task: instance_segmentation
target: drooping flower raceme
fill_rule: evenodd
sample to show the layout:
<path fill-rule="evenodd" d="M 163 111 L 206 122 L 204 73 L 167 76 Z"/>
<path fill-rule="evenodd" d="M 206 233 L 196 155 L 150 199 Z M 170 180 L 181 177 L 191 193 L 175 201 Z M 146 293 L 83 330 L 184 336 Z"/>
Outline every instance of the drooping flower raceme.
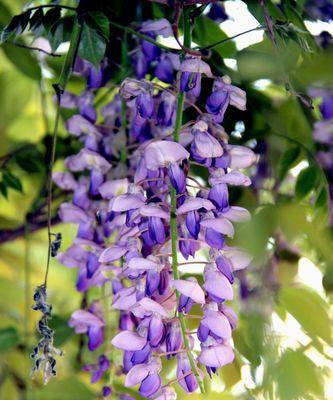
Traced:
<path fill-rule="evenodd" d="M 248 186 L 251 182 L 242 171 L 255 163 L 255 154 L 246 147 L 229 144 L 227 135 L 220 124 L 229 105 L 245 110 L 246 95 L 242 90 L 232 85 L 228 77 L 215 79 L 212 93 L 206 101 L 206 111 L 180 129 L 179 143 L 173 140 L 172 135 L 176 117 L 177 95 L 173 87 L 164 89 L 149 81 L 127 78 L 120 86 L 119 94 L 102 109 L 103 123 L 96 122 L 91 90 L 84 94 L 88 100 L 89 110 L 76 100 L 74 106 L 79 112 L 67 121 L 68 131 L 82 142 L 82 150 L 64 160 L 68 171 L 54 173 L 55 183 L 64 190 L 73 192 L 72 202 L 60 205 L 59 215 L 63 221 L 78 224 L 77 236 L 72 245 L 57 257 L 65 266 L 78 268 L 77 290 L 86 293 L 91 287 L 111 285 L 112 289 L 112 308 L 119 311 L 119 331 L 114 333 L 111 342 L 114 347 L 123 351 L 122 371 L 126 374 L 125 386 L 130 387 L 138 385 L 141 396 L 158 399 L 176 399 L 173 388 L 162 384 L 161 372 L 162 368 L 161 358 L 177 360 L 176 380 L 185 391 L 192 392 L 198 388 L 198 380 L 202 378 L 202 366 L 211 374 L 234 359 L 231 343 L 232 331 L 237 325 L 237 317 L 225 303 L 233 298 L 234 272 L 244 268 L 252 261 L 249 256 L 229 243 L 235 232 L 234 224 L 249 220 L 249 212 L 243 208 L 231 205 L 229 199 L 229 186 Z M 104 344 L 108 310 L 104 309 L 98 299 L 84 309 L 74 311 L 69 323 L 77 332 L 88 336 L 88 349 L 100 353 L 95 362 L 84 368 L 93 373 L 92 380 L 97 381 L 109 367 Z M 199 58 L 189 57 L 179 66 L 180 88 L 192 101 L 201 95 L 201 79 L 213 77 L 209 65 Z M 172 248 L 171 220 L 176 220 L 176 250 L 190 265 L 202 249 L 207 256 L 204 264 L 203 283 L 193 274 L 175 277 L 171 268 L 175 255 Z M 171 28 L 166 20 L 144 22 L 140 31 L 153 37 L 170 34 Z M 194 305 L 201 316 L 196 336 L 185 331 L 179 320 L 179 315 L 184 315 L 185 322 Z M 167 54 L 161 54 L 148 43 L 141 43 L 140 49 L 147 62 L 166 62 Z M 209 176 L 207 188 L 200 185 L 191 169 L 193 164 L 199 165 Z M 121 126 L 121 101 L 126 105 L 126 126 Z M 170 191 L 176 192 L 176 214 L 172 211 Z M 119 146 L 119 133 L 126 132 L 123 145 Z M 126 148 L 126 160 L 120 158 L 120 147 Z M 194 342 L 201 346 L 199 352 L 194 351 Z M 138 68 L 136 58 L 134 68 Z"/>

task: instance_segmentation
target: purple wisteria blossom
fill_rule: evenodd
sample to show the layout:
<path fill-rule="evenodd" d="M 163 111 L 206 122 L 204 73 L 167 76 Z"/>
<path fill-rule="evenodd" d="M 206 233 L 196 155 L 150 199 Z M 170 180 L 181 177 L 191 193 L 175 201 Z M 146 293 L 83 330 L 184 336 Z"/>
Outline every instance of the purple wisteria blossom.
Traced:
<path fill-rule="evenodd" d="M 94 287 L 100 287 L 113 293 L 100 299 L 94 299 L 72 314 L 69 323 L 77 333 L 88 335 L 88 350 L 96 353 L 96 362 L 86 365 L 85 370 L 92 372 L 92 381 L 98 381 L 109 368 L 108 346 L 121 350 L 123 359 L 121 370 L 125 375 L 125 387 L 138 386 L 140 394 L 145 398 L 174 400 L 176 396 L 174 389 L 164 385 L 161 378 L 162 358 L 177 360 L 175 379 L 186 392 L 196 392 L 205 368 L 210 375 L 235 358 L 231 344 L 232 330 L 237 326 L 237 316 L 226 303 L 233 299 L 234 272 L 246 268 L 251 262 L 251 257 L 238 248 L 229 246 L 238 224 L 248 220 L 251 216 L 246 209 L 230 204 L 229 190 L 231 186 L 248 186 L 252 183 L 243 171 L 256 161 L 256 156 L 249 148 L 228 143 L 228 136 L 221 125 L 229 105 L 244 111 L 246 107 L 246 96 L 244 91 L 233 85 L 228 77 L 214 78 L 209 65 L 198 57 L 187 57 L 180 63 L 178 55 L 166 53 L 147 40 L 142 40 L 133 53 L 135 73 L 138 79 L 127 78 L 121 83 L 119 92 L 101 111 L 103 121 L 96 120 L 94 93 L 103 82 L 103 62 L 100 71 L 93 70 L 91 66 L 77 64 L 76 71 L 87 77 L 87 90 L 79 97 L 67 93 L 62 106 L 78 110 L 66 123 L 68 133 L 80 140 L 82 149 L 65 160 L 66 172 L 56 172 L 53 177 L 56 184 L 65 191 L 73 193 L 72 200 L 62 204 L 59 209 L 60 218 L 77 226 L 76 238 L 68 248 L 56 257 L 69 268 L 77 268 L 77 290 L 85 294 Z M 175 123 L 178 98 L 175 87 L 195 99 L 201 97 L 201 81 L 207 78 L 214 79 L 212 94 L 205 100 L 207 113 L 199 113 L 198 117 L 181 128 L 179 143 L 172 138 Z M 172 266 L 175 256 L 175 243 L 177 255 L 184 257 L 189 265 L 194 262 L 199 250 L 204 249 L 207 257 L 202 278 L 195 275 L 195 267 L 191 276 L 175 276 Z M 165 19 L 143 22 L 137 30 L 154 39 L 172 35 L 171 24 Z M 196 335 L 185 331 L 178 316 L 188 318 L 193 308 L 200 316 Z M 119 313 L 118 331 L 113 333 L 110 344 L 105 342 L 109 308 Z M 204 188 L 197 180 L 192 167 L 199 164 L 208 175 L 208 184 Z M 143 79 L 152 68 L 159 80 L 172 85 L 165 88 Z M 176 244 L 171 236 L 172 222 L 175 222 Z M 175 192 L 176 211 L 172 208 L 171 197 Z M 112 387 L 106 386 L 102 391 L 108 397 Z M 122 126 L 124 115 L 125 108 L 126 125 Z M 180 81 L 175 82 L 177 69 Z"/>

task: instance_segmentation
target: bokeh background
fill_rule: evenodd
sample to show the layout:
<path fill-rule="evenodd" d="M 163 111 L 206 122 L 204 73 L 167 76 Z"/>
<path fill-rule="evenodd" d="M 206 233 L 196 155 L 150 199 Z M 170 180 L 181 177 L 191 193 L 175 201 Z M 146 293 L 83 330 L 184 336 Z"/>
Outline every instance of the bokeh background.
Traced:
<path fill-rule="evenodd" d="M 333 97 L 332 15 L 319 10 L 320 1 L 268 1 L 274 23 L 282 25 L 278 35 L 278 55 L 263 30 L 250 32 L 213 49 L 211 63 L 216 73 L 230 75 L 234 83 L 246 90 L 248 97 L 247 112 L 234 110 L 228 113 L 224 126 L 234 143 L 245 143 L 258 153 L 258 165 L 251 170 L 252 187 L 232 192 L 233 202 L 251 209 L 253 219 L 237 229 L 236 242 L 255 257 L 250 267 L 238 276 L 233 307 L 239 315 L 239 325 L 233 337 L 236 354 L 235 362 L 225 367 L 211 381 L 207 381 L 208 395 L 192 394 L 193 399 L 328 399 L 333 399 L 333 340 L 332 336 L 333 268 L 333 241 L 329 191 L 333 181 L 332 122 L 322 111 L 323 96 Z M 37 340 L 35 325 L 39 315 L 31 310 L 33 289 L 42 282 L 47 254 L 47 235 L 45 227 L 45 194 L 46 164 L 49 156 L 50 134 L 55 114 L 52 84 L 58 78 L 63 57 L 49 57 L 6 43 L 0 47 L 0 353 L 0 400 L 32 399 L 41 400 L 87 400 L 99 398 L 100 384 L 90 385 L 88 374 L 82 371 L 82 363 L 93 359 L 87 350 L 80 350 L 82 340 L 66 325 L 71 313 L 81 305 L 82 297 L 75 289 L 76 270 L 66 268 L 53 259 L 49 279 L 49 293 L 54 315 L 51 324 L 56 330 L 56 345 L 66 352 L 59 361 L 58 376 L 44 387 L 40 379 L 30 380 L 31 361 L 28 356 Z M 264 22 L 258 1 L 221 1 L 227 15 L 216 22 L 207 14 L 197 19 L 193 34 L 196 44 L 204 46 L 256 27 Z M 148 2 L 120 1 L 113 4 L 119 22 L 125 23 L 172 15 L 163 6 Z M 21 0 L 0 0 L 0 29 L 8 24 L 12 16 L 20 13 L 28 2 Z M 61 123 L 55 169 L 62 170 L 64 157 L 72 153 L 77 143 L 69 137 Z M 54 221 L 63 237 L 62 249 L 68 247 L 75 235 L 75 226 L 59 224 L 56 215 L 56 206 L 65 199 L 64 194 L 55 190 Z M 68 36 L 65 29 L 55 40 L 53 31 L 45 24 L 39 35 L 50 40 L 59 54 L 65 54 Z M 97 99 L 99 105 L 106 104 L 116 92 L 120 72 L 115 68 L 108 87 L 101 89 Z M 327 120 L 326 143 L 319 142 L 314 133 L 322 119 Z M 85 82 L 74 76 L 69 83 L 69 90 L 79 94 Z M 17 44 L 33 44 L 36 35 L 28 32 L 21 38 L 15 39 Z M 109 57 L 119 58 L 119 43 L 106 50 Z M 97 287 L 90 297 L 104 296 Z M 172 377 L 172 369 L 163 371 L 166 377 Z M 116 315 L 111 314 L 110 321 L 116 323 Z M 119 378 L 119 393 L 124 389 Z M 70 116 L 62 112 L 63 121 Z M 180 400 L 187 396 L 179 391 Z M 205 176 L 197 176 L 204 184 Z M 115 360 L 121 356 L 115 350 Z M 65 0 L 62 4 L 76 5 Z M 309 96 L 314 99 L 311 107 Z M 330 106 L 333 114 L 333 99 Z"/>

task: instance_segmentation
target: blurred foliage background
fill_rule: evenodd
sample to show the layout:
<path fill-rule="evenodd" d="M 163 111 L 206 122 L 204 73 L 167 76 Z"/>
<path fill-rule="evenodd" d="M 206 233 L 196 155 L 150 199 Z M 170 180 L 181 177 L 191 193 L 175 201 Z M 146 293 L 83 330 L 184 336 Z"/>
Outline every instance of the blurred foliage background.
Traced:
<path fill-rule="evenodd" d="M 266 1 L 276 30 L 277 50 L 267 35 L 261 35 L 254 44 L 237 41 L 228 41 L 213 48 L 210 62 L 216 74 L 228 74 L 236 85 L 247 91 L 248 107 L 246 113 L 234 109 L 228 113 L 224 126 L 234 143 L 246 143 L 259 154 L 259 163 L 251 172 L 254 186 L 232 192 L 233 202 L 251 209 L 253 219 L 237 230 L 236 242 L 252 254 L 255 259 L 246 272 L 239 274 L 237 281 L 238 293 L 233 305 L 239 316 L 239 326 L 234 335 L 236 358 L 234 363 L 223 368 L 218 376 L 204 383 L 210 388 L 206 396 L 192 395 L 192 399 L 326 399 L 333 398 L 333 341 L 332 337 L 333 241 L 330 213 L 329 185 L 332 178 L 317 160 L 316 152 L 323 149 L 313 138 L 313 125 L 322 118 L 319 108 L 321 97 L 314 98 L 313 108 L 308 94 L 311 88 L 333 90 L 333 54 L 331 44 L 322 49 L 319 36 L 311 35 L 308 29 L 315 27 L 318 31 L 332 28 L 329 23 L 318 22 L 304 7 L 305 1 Z M 66 355 L 59 360 L 58 375 L 45 388 L 39 379 L 30 380 L 31 363 L 29 353 L 37 340 L 35 326 L 38 316 L 31 310 L 33 289 L 42 282 L 47 252 L 45 204 L 45 182 L 50 149 L 50 134 L 55 114 L 52 84 L 57 80 L 63 60 L 71 26 L 71 12 L 47 16 L 45 11 L 43 23 L 25 31 L 24 35 L 11 38 L 0 46 L 0 309 L 0 399 L 73 400 L 88 400 L 98 398 L 99 385 L 89 385 L 89 376 L 81 370 L 81 357 L 85 363 L 95 359 L 87 351 L 80 355 L 80 340 L 66 324 L 70 314 L 80 306 L 81 296 L 75 289 L 76 272 L 53 261 L 49 279 L 49 292 L 54 314 L 52 325 L 56 330 L 56 345 L 64 349 Z M 198 46 L 205 46 L 233 35 L 224 33 L 233 26 L 238 33 L 246 30 L 245 19 L 255 18 L 252 28 L 265 23 L 263 12 L 258 1 L 226 1 L 224 5 L 230 12 L 229 20 L 219 25 L 204 14 L 195 20 L 194 41 Z M 112 80 L 97 98 L 99 105 L 107 103 L 114 94 L 113 86 L 119 83 L 121 74 L 116 66 L 120 58 L 119 32 L 111 28 L 109 41 L 105 41 L 100 34 L 101 20 L 97 19 L 87 28 L 96 40 L 95 48 L 89 50 L 86 42 L 81 45 L 80 56 L 90 61 L 99 60 L 105 53 L 112 62 Z M 172 19 L 172 9 L 153 2 L 120 1 L 104 2 L 94 1 L 94 7 L 100 7 L 115 21 L 127 26 L 130 22 L 163 17 Z M 0 0 L 0 29 L 8 25 L 13 15 L 20 14 L 24 8 L 42 4 L 23 0 Z M 74 152 L 76 144 L 61 125 L 56 157 L 56 169 L 61 169 L 64 157 Z M 56 206 L 67 197 L 56 189 L 53 220 L 63 237 L 63 250 L 70 244 L 75 235 L 75 226 L 60 225 L 56 213 Z M 18 46 L 33 45 L 36 36 L 47 38 L 60 57 L 53 57 Z M 70 81 L 68 90 L 78 94 L 85 82 L 74 76 Z M 77 2 L 63 1 L 65 5 L 75 6 Z M 163 372 L 169 377 L 173 375 L 171 370 Z M 92 296 L 101 296 L 98 288 Z M 65 121 L 68 111 L 63 111 L 62 116 Z M 179 399 L 187 396 L 179 391 Z"/>

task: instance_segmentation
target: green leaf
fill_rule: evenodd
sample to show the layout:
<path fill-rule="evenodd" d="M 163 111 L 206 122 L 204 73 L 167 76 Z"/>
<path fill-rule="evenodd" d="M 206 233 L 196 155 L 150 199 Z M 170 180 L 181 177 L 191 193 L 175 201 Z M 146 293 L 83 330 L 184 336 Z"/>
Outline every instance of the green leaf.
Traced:
<path fill-rule="evenodd" d="M 297 161 L 300 154 L 300 148 L 295 146 L 288 148 L 283 154 L 279 162 L 277 172 L 277 176 L 279 181 L 281 182 L 285 177 L 289 169 L 296 164 L 296 160 Z"/>
<path fill-rule="evenodd" d="M 49 32 L 54 25 L 55 24 L 58 22 L 61 17 L 61 9 L 58 7 L 54 7 L 47 11 L 43 19 L 43 25 L 47 33 Z"/>
<path fill-rule="evenodd" d="M 17 164 L 18 164 L 20 168 L 27 172 L 32 173 L 40 172 L 43 168 L 43 156 L 35 147 L 31 146 L 30 148 L 30 146 L 25 149 L 21 151 L 15 156 L 15 160 Z"/>
<path fill-rule="evenodd" d="M 311 337 L 315 338 L 320 337 L 331 345 L 332 341 L 330 319 L 328 313 L 328 305 L 318 294 L 311 289 L 306 287 L 289 287 L 281 290 L 279 297 L 279 303 L 299 322 L 306 333 Z"/>
<path fill-rule="evenodd" d="M 110 26 L 108 17 L 102 12 L 98 11 L 90 11 L 86 19 L 87 22 L 90 27 L 96 30 L 102 35 L 105 40 L 109 39 Z"/>
<path fill-rule="evenodd" d="M 67 378 L 69 379 L 62 380 L 58 379 L 50 381 L 47 386 L 44 387 L 36 393 L 35 400 L 71 400 L 75 399 L 86 400 L 92 400 L 96 399 L 95 393 L 91 391 L 89 387 L 84 384 L 80 381 L 74 378 Z"/>
<path fill-rule="evenodd" d="M 19 335 L 17 330 L 13 327 L 7 327 L 9 328 L 0 329 L 0 351 L 3 352 L 8 350 L 17 345 L 17 344 L 19 340 Z"/>
<path fill-rule="evenodd" d="M 36 36 L 38 36 L 42 29 L 42 24 L 44 17 L 44 13 L 42 8 L 36 10 L 30 19 L 30 30 L 33 31 Z"/>
<path fill-rule="evenodd" d="M 98 68 L 101 61 L 104 56 L 106 47 L 106 43 L 98 32 L 85 24 L 83 28 L 81 39 L 79 47 L 79 55 L 84 59 L 90 62 L 97 68 Z"/>
<path fill-rule="evenodd" d="M 52 50 L 55 51 L 59 46 L 62 43 L 70 40 L 71 30 L 72 32 L 73 23 L 74 19 L 73 16 L 64 16 L 66 17 L 62 18 L 55 23 L 50 30 L 48 34 L 48 39 L 51 45 Z"/>
<path fill-rule="evenodd" d="M 318 179 L 318 170 L 316 166 L 311 166 L 301 171 L 297 179 L 296 183 L 295 192 L 298 199 L 302 199 L 303 198 L 311 192 L 316 186 Z"/>
<path fill-rule="evenodd" d="M 20 180 L 14 175 L 9 171 L 7 170 L 3 172 L 3 181 L 6 186 L 11 188 L 17 191 L 22 192 L 22 185 Z"/>
<path fill-rule="evenodd" d="M 4 43 L 7 40 L 12 36 L 18 32 L 20 27 L 20 23 L 21 19 L 20 20 L 20 15 L 15 15 L 17 16 L 14 16 L 8 25 L 3 29 L 2 30 L 0 36 L 0 44 Z"/>
<path fill-rule="evenodd" d="M 18 48 L 12 45 L 8 44 L 3 44 L 2 48 L 7 57 L 17 69 L 28 77 L 39 81 L 41 78 L 41 70 L 39 65 L 35 57 L 31 55 L 31 51 L 26 49 Z"/>
<path fill-rule="evenodd" d="M 280 399 L 287 400 L 303 399 L 307 398 L 310 393 L 316 396 L 316 398 L 323 395 L 323 383 L 321 378 L 322 374 L 319 368 L 303 353 L 299 351 L 288 350 L 283 354 L 276 367 L 276 378 L 278 394 Z"/>

